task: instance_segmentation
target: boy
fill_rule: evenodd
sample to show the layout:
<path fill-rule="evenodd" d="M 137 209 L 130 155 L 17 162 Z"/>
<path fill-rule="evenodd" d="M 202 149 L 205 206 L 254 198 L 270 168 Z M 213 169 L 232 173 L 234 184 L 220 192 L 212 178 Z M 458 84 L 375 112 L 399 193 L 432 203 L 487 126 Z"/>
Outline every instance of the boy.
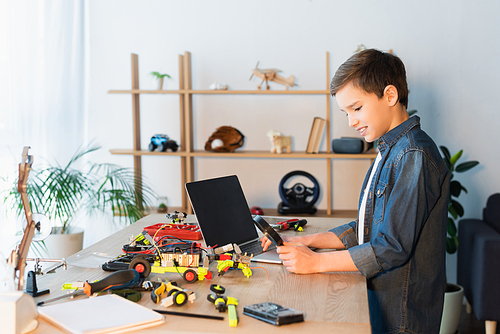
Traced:
<path fill-rule="evenodd" d="M 379 154 L 366 175 L 359 201 L 358 219 L 324 233 L 294 237 L 282 236 L 285 242 L 284 246 L 277 248 L 281 259 L 288 270 L 295 273 L 307 273 L 341 271 L 360 271 L 367 279 L 370 319 L 373 333 L 439 333 L 446 281 L 445 274 L 445 252 L 449 182 L 449 172 L 435 144 L 427 134 L 421 130 L 418 116 L 409 118 L 407 111 L 408 93 L 404 64 L 394 55 L 369 48 L 356 54 L 340 66 L 331 82 L 330 92 L 348 118 L 349 126 L 355 128 L 369 143 L 378 139 Z M 330 252 L 314 253 L 309 247 L 336 249 Z M 261 242 L 266 250 L 270 242 L 264 237 Z"/>

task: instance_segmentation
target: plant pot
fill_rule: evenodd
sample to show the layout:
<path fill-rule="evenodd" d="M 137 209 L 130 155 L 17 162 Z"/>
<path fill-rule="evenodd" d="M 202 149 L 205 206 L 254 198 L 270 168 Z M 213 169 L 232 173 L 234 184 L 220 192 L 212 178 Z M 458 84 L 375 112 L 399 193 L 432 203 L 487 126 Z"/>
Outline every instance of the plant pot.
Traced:
<path fill-rule="evenodd" d="M 80 228 L 76 227 L 71 229 L 70 233 L 60 234 L 60 227 L 53 227 L 51 233 L 44 241 L 47 248 L 48 257 L 56 259 L 66 258 L 75 253 L 83 249 L 83 238 L 84 230 Z"/>
<path fill-rule="evenodd" d="M 460 317 L 463 301 L 464 294 L 464 290 L 462 286 L 448 283 L 446 288 L 442 318 L 440 330 L 440 334 L 452 334 L 456 333 Z"/>
<path fill-rule="evenodd" d="M 158 78 L 158 90 L 162 90 L 163 88 L 163 84 L 164 78 Z"/>

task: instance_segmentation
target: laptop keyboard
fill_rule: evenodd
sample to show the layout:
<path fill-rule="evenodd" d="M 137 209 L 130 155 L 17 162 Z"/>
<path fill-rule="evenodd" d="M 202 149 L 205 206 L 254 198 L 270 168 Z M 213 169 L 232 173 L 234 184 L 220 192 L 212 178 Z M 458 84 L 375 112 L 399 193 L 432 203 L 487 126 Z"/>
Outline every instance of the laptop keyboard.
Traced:
<path fill-rule="evenodd" d="M 263 251 L 260 240 L 255 240 L 244 245 L 240 245 L 240 248 L 243 254 L 244 253 L 256 255 L 261 254 Z M 270 250 L 274 249 L 277 247 L 273 244 L 267 249 Z"/>

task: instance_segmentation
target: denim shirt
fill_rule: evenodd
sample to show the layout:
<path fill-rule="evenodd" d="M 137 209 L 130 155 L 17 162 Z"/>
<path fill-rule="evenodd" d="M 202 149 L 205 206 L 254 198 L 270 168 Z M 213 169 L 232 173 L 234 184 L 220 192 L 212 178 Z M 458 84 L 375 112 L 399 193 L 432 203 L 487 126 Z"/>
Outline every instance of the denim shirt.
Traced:
<path fill-rule="evenodd" d="M 367 279 L 370 319 L 373 333 L 439 333 L 446 281 L 445 270 L 445 253 L 447 226 L 447 216 L 450 174 L 434 142 L 420 127 L 420 117 L 414 116 L 379 138 L 378 145 L 382 158 L 379 164 L 368 193 L 365 215 L 364 243 L 359 245 L 357 238 L 357 220 L 331 230 L 341 239 L 358 269 Z M 372 168 L 372 164 L 362 187 L 359 204 L 361 204 L 362 196 Z"/>

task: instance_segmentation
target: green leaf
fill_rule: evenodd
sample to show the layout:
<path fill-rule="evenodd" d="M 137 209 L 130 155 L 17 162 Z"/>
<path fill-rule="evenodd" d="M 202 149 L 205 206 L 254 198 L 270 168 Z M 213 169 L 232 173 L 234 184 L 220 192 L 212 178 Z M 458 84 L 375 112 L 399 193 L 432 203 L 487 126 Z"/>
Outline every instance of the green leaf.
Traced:
<path fill-rule="evenodd" d="M 444 156 L 444 158 L 448 160 L 449 162 L 451 158 L 451 157 L 450 153 L 447 147 L 443 146 L 440 146 L 440 148 Z"/>
<path fill-rule="evenodd" d="M 448 208 L 448 211 L 452 216 L 455 220 L 456 219 L 458 218 L 458 213 L 456 211 L 454 206 L 450 204 Z"/>
<path fill-rule="evenodd" d="M 456 165 L 454 164 L 459 160 L 463 153 L 463 150 L 461 150 L 458 152 L 450 158 L 450 162 L 452 165 Z"/>
<path fill-rule="evenodd" d="M 158 72 L 150 72 L 150 76 L 151 75 L 159 79 L 162 78 L 166 77 L 171 78 L 171 76 L 167 74 L 161 74 Z"/>
<path fill-rule="evenodd" d="M 460 194 L 462 189 L 462 185 L 457 181 L 451 181 L 450 184 L 450 194 L 455 197 L 459 197 Z"/>
<path fill-rule="evenodd" d="M 464 210 L 461 204 L 458 202 L 454 200 L 451 200 L 451 205 L 458 216 L 462 217 L 464 214 Z M 453 218 L 457 219 L 457 217 L 455 217 Z"/>
<path fill-rule="evenodd" d="M 455 237 L 456 235 L 457 230 L 456 227 L 454 220 L 448 217 L 447 231 L 450 236 Z"/>
<path fill-rule="evenodd" d="M 457 250 L 457 246 L 455 241 L 454 238 L 450 237 L 447 237 L 446 244 L 446 249 L 447 253 L 452 254 L 454 254 Z"/>
<path fill-rule="evenodd" d="M 450 162 L 450 154 L 448 149 L 444 146 L 440 146 L 440 148 L 443 154 L 443 158 L 445 162 L 446 165 L 451 172 L 452 170 L 452 166 Z M 453 175 L 453 173 L 451 177 L 452 179 Z"/>
<path fill-rule="evenodd" d="M 460 172 L 461 173 L 469 170 L 478 165 L 480 163 L 477 161 L 469 161 L 458 165 L 455 169 L 456 172 Z"/>

